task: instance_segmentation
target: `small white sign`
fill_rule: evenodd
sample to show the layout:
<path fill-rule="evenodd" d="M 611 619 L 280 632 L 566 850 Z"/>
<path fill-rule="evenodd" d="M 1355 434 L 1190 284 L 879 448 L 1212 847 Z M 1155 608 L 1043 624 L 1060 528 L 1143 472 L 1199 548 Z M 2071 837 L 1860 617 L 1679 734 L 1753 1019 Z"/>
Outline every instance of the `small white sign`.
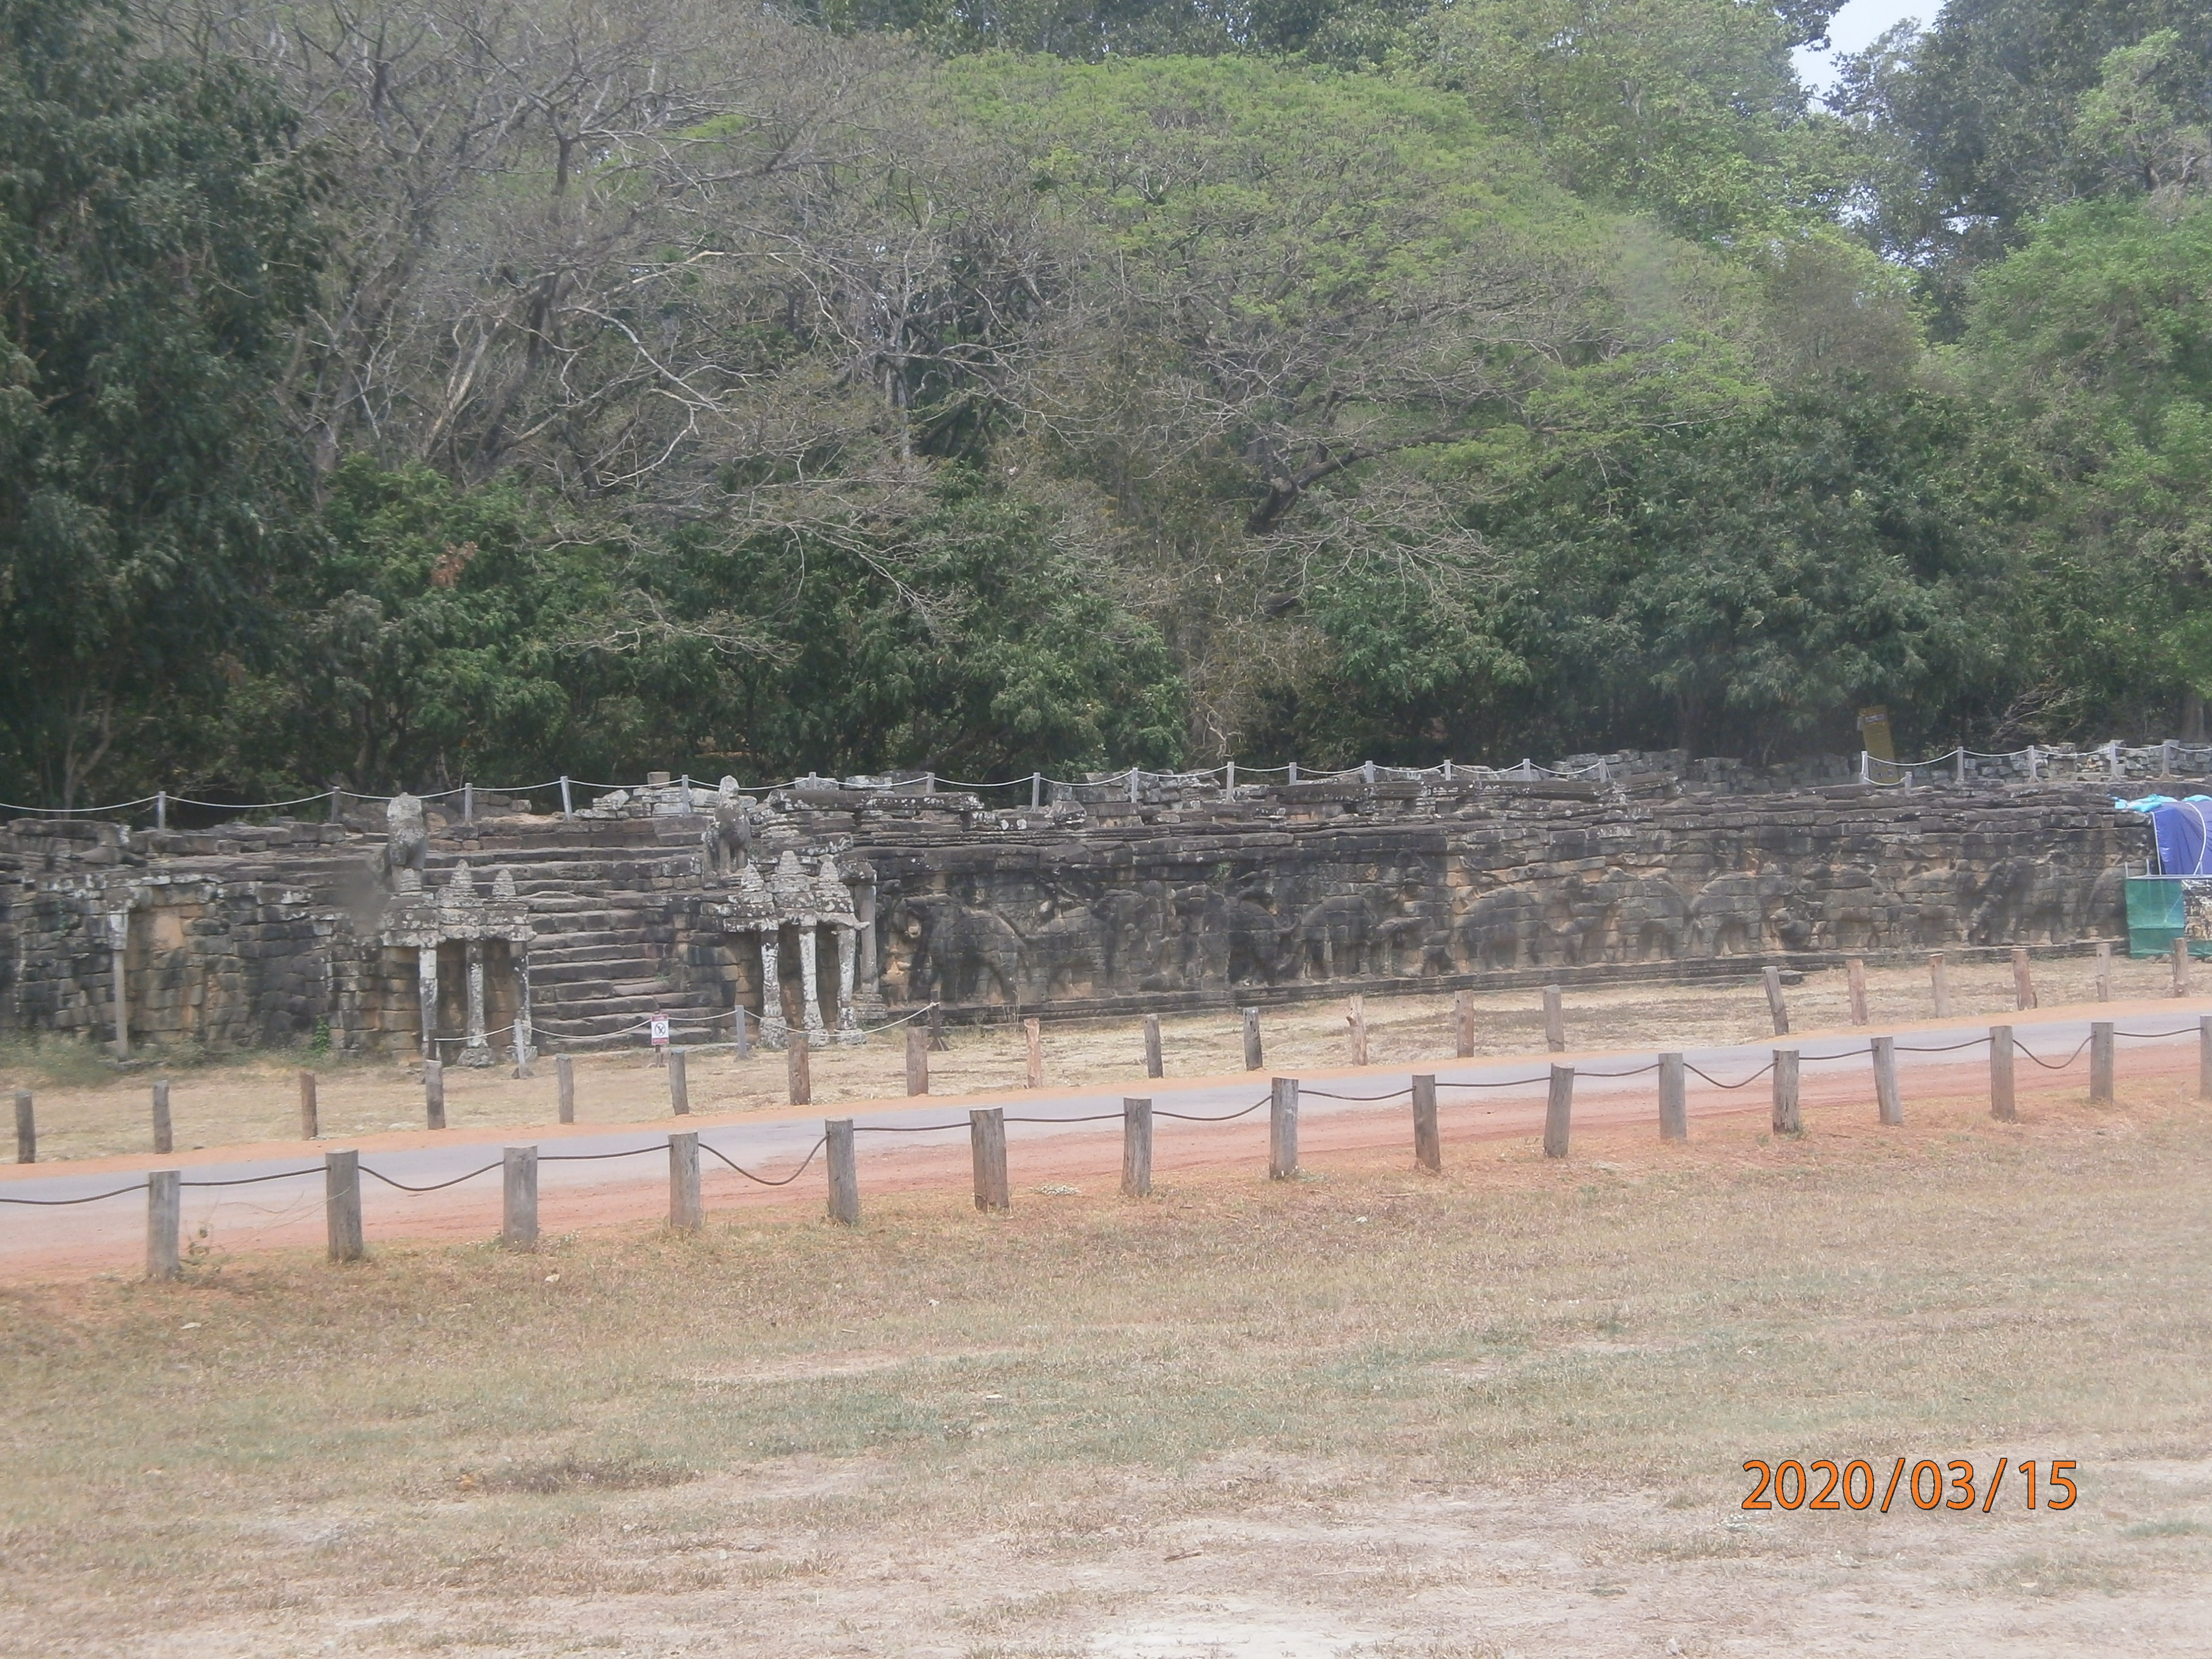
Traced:
<path fill-rule="evenodd" d="M 670 1042 L 670 1021 L 665 1016 L 655 1015 L 651 1018 L 649 1026 L 651 1041 L 656 1046 L 665 1046 Z"/>

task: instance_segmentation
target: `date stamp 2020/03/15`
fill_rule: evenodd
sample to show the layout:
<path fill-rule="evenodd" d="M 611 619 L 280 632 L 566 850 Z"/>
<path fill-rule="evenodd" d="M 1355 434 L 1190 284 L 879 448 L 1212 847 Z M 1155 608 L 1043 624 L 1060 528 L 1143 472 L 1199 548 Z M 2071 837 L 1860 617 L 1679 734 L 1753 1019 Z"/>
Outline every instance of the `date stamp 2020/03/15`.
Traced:
<path fill-rule="evenodd" d="M 1843 1463 L 1824 1459 L 1809 1462 L 1747 1460 L 1741 1466 L 1756 1481 L 1740 1507 L 1750 1510 L 1890 1511 L 1893 1502 L 1905 1496 L 1918 1510 L 1991 1513 L 2011 1474 L 2014 1495 L 2008 1502 L 2022 1502 L 2026 1510 L 2065 1510 L 2076 1502 L 2075 1460 L 2051 1460 L 2039 1471 L 2038 1459 L 2014 1463 L 2001 1456 L 1991 1469 L 1985 1487 L 1978 1483 L 1976 1465 L 1969 1460 L 1911 1460 L 1899 1456 L 1884 1479 L 1869 1461 L 1856 1458 Z"/>

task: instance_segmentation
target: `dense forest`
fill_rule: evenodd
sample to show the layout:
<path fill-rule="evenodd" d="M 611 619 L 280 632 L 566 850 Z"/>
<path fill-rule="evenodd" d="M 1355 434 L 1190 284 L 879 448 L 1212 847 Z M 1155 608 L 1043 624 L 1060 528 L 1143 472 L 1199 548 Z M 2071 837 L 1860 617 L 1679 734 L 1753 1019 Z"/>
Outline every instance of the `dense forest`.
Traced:
<path fill-rule="evenodd" d="M 1952 0 L 1927 30 L 1893 30 L 1815 100 L 1792 70 L 1792 47 L 1821 40 L 1832 0 L 0 0 L 0 797 L 65 805 L 167 788 L 228 799 L 683 769 L 704 777 L 921 767 L 969 777 L 1092 765 L 1472 761 L 1633 744 L 1762 758 L 1854 747 L 1855 710 L 1887 703 L 1903 749 L 2201 733 L 2212 672 L 2212 14 L 2199 0 Z"/>

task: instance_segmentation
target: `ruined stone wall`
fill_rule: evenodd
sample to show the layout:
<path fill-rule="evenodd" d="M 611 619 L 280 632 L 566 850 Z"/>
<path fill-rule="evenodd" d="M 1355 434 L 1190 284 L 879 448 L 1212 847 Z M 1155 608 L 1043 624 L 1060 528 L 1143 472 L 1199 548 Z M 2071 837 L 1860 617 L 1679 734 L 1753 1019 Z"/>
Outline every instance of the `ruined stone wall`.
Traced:
<path fill-rule="evenodd" d="M 2094 788 L 2071 785 L 1911 791 L 1857 786 L 1756 796 L 1705 794 L 1649 778 L 1635 784 L 1336 782 L 1139 799 L 1073 799 L 1038 808 L 992 810 L 974 798 L 811 787 L 712 801 L 646 790 L 565 819 L 489 809 L 473 824 L 433 819 L 419 891 L 403 896 L 374 821 L 148 833 L 73 820 L 0 827 L 0 1030 L 56 1031 L 112 1042 L 118 956 L 132 1043 L 237 1048 L 327 1039 L 335 1048 L 410 1051 L 421 1043 L 417 950 L 489 902 L 503 907 L 485 1012 L 504 1030 L 527 979 L 539 1048 L 626 1042 L 648 1012 L 670 1013 L 682 1036 L 727 1037 L 732 1006 L 763 1012 L 760 935 L 732 931 L 748 860 L 757 878 L 789 851 L 804 881 L 843 884 L 868 941 L 854 997 L 868 1008 L 941 1001 L 954 1012 L 1091 1012 L 1285 999 L 1328 991 L 1710 970 L 1775 959 L 2122 937 L 2122 866 L 2148 856 L 2148 827 Z M 775 1005 L 795 1024 L 805 999 L 787 928 Z M 441 1038 L 460 1017 L 447 965 L 434 1004 Z M 817 960 L 816 997 L 833 1012 L 839 994 L 833 953 Z"/>

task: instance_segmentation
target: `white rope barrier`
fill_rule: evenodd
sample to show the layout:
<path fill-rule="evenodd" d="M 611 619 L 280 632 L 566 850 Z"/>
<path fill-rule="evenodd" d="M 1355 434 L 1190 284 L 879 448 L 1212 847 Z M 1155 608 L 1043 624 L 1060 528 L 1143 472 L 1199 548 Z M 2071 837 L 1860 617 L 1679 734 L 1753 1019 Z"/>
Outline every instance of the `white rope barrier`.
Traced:
<path fill-rule="evenodd" d="M 1066 780 L 1041 771 L 1000 781 L 967 781 L 921 774 L 884 779 L 841 780 L 809 775 L 744 787 L 754 794 L 812 787 L 885 795 L 987 791 L 1029 787 L 1037 807 L 1043 789 L 1139 791 L 1146 785 L 1215 784 L 1232 790 L 1239 781 L 1279 777 L 1294 785 L 1435 780 L 1440 782 L 1553 780 L 1608 781 L 1633 769 L 1634 757 L 1623 753 L 1576 765 L 1546 766 L 1528 757 L 1504 768 L 1447 761 L 1428 767 L 1388 766 L 1371 762 L 1340 769 L 1226 763 L 1206 769 L 1153 771 L 1134 767 L 1102 777 Z M 2141 775 L 2172 775 L 2177 764 L 2191 761 L 2212 775 L 2212 743 L 2168 742 L 2129 749 L 2114 741 L 2087 750 L 2033 745 L 2010 751 L 1981 751 L 1962 747 L 1912 760 L 1887 760 L 1860 750 L 1857 775 L 1861 782 L 1901 782 L 1949 767 L 1960 782 L 1972 763 L 2020 763 L 2031 781 L 2044 779 L 2046 767 L 2070 766 L 2078 776 L 2086 763 L 2104 778 L 2123 778 L 2128 756 L 2158 756 L 2159 771 Z M 0 811 L 64 819 L 153 807 L 161 821 L 170 805 L 242 814 L 329 803 L 389 804 L 393 796 L 337 788 L 280 801 L 214 802 L 163 792 L 130 799 L 63 808 L 0 801 Z M 617 783 L 561 777 L 521 786 L 469 784 L 414 795 L 424 802 L 521 796 L 560 790 L 567 813 L 574 789 L 641 795 L 679 788 L 711 802 L 719 791 L 702 781 Z"/>

